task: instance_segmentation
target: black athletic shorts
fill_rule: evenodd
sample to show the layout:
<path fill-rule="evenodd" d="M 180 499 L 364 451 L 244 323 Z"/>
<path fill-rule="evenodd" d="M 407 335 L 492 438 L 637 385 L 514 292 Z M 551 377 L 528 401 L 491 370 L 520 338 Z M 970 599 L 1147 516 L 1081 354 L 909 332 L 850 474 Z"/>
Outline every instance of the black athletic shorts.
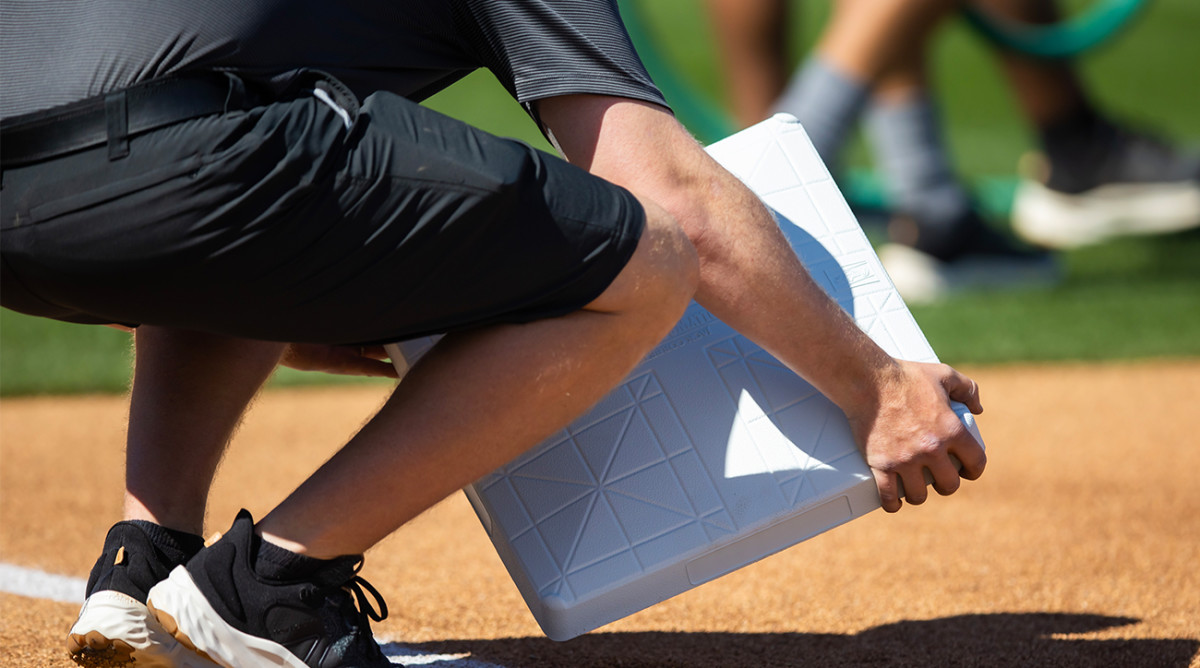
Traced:
<path fill-rule="evenodd" d="M 633 254 L 644 222 L 644 211 L 631 193 L 517 141 L 498 138 L 389 93 L 366 97 L 348 130 L 334 108 L 309 94 L 257 108 L 187 121 L 132 138 L 128 157 L 111 162 L 103 146 L 28 166 L 4 170 L 0 227 L 0 291 L 3 307 L 73 322 L 163 325 L 265 340 L 337 343 L 381 342 L 502 322 L 523 322 L 565 314 L 585 306 L 609 285 Z"/>

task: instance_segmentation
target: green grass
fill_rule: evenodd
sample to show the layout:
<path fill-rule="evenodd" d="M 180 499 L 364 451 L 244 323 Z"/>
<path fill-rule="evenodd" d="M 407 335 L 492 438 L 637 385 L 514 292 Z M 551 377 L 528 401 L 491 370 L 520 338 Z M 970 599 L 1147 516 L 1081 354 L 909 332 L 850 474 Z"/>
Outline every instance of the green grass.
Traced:
<path fill-rule="evenodd" d="M 70 324 L 30 317 L 7 310 L 0 310 L 0 396 L 96 391 L 113 392 L 123 391 L 129 383 L 132 357 L 131 335 L 111 328 Z"/>
<path fill-rule="evenodd" d="M 1166 237 L 1123 240 L 1065 254 L 1066 281 L 1052 289 L 961 297 L 931 306 L 912 307 L 913 314 L 942 360 L 954 363 L 1006 363 L 1020 361 L 1098 360 L 1200 356 L 1200 261 L 1200 231 Z"/>
<path fill-rule="evenodd" d="M 1006 294 L 984 294 L 912 310 L 941 358 L 954 363 L 1003 363 L 1021 361 L 1125 359 L 1200 355 L 1200 233 L 1124 240 L 1065 254 L 1066 281 L 1055 289 Z M 1200 141 L 1200 93 L 1191 64 L 1200 61 L 1200 42 L 1193 33 L 1200 20 L 1200 4 L 1190 0 L 1157 0 L 1133 29 L 1079 66 L 1094 98 L 1115 116 L 1150 125 L 1170 136 L 1194 143 Z M 960 171 L 972 181 L 1011 174 L 1020 155 L 1034 144 L 989 50 L 958 20 L 940 32 L 932 51 L 934 79 L 947 126 L 947 139 Z M 0 310 L 0 395 L 104 391 L 117 393 L 127 389 L 131 356 L 129 335 L 109 328 L 80 326 L 30 318 Z M 722 96 L 723 85 L 710 49 L 709 32 L 697 0 L 642 0 L 649 26 L 660 39 L 665 60 L 696 91 L 716 103 Z M 430 106 L 499 134 L 521 138 L 546 151 L 550 148 L 533 124 L 488 73 L 480 71 L 429 101 Z M 802 2 L 794 27 L 803 37 L 794 57 L 801 58 L 828 12 L 828 2 Z M 277 385 L 356 381 L 284 369 L 272 382 Z M 869 154 L 858 143 L 847 160 L 851 166 L 870 167 Z"/>
<path fill-rule="evenodd" d="M 107 327 L 80 325 L 30 317 L 7 310 L 0 310 L 0 396 L 36 395 L 40 394 L 119 393 L 127 390 L 131 380 L 132 348 L 132 334 Z M 270 386 L 289 386 L 327 384 L 392 383 L 386 379 L 370 379 L 305 372 L 281 368 L 270 381 Z"/>

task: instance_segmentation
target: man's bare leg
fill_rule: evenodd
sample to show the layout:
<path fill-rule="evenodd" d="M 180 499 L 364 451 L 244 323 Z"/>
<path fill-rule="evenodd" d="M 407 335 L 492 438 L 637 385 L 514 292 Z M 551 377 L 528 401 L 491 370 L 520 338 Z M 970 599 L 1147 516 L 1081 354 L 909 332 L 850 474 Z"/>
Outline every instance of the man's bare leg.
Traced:
<path fill-rule="evenodd" d="M 659 208 L 647 204 L 647 227 L 632 259 L 606 291 L 584 309 L 562 317 L 518 325 L 504 325 L 446 336 L 406 377 L 379 413 L 337 454 L 259 523 L 258 529 L 267 540 L 299 553 L 321 558 L 361 553 L 432 505 L 543 440 L 590 407 L 621 381 L 680 318 L 694 291 L 698 273 L 696 253 L 676 224 Z"/>
<path fill-rule="evenodd" d="M 201 533 L 209 489 L 220 458 L 245 409 L 279 359 L 283 345 L 145 325 L 136 330 L 136 360 L 126 454 L 125 521 L 113 525 L 105 539 L 103 551 L 89 577 L 86 600 L 64 643 L 73 660 L 83 665 L 118 665 L 135 660 L 139 665 L 175 665 L 172 656 L 178 645 L 150 620 L 145 603 L 148 590 L 165 577 L 171 568 L 186 561 L 202 547 Z"/>
<path fill-rule="evenodd" d="M 125 519 L 149 520 L 166 527 L 200 535 L 209 491 L 218 463 L 247 406 L 274 369 L 283 350 L 284 345 L 160 327 L 142 326 L 136 330 L 136 366 L 132 392 L 126 458 Z"/>

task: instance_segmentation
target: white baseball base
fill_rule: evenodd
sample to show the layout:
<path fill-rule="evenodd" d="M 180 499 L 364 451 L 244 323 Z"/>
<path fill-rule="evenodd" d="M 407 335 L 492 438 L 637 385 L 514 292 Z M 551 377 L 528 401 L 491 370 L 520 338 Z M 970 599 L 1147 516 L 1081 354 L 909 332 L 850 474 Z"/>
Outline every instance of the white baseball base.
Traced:
<path fill-rule="evenodd" d="M 694 302 L 671 333 L 614 392 L 561 432 L 465 490 L 514 581 L 547 637 L 563 641 L 612 622 L 879 508 L 877 487 L 840 410 L 795 373 Z M 891 283 L 865 235 L 798 122 L 782 114 L 712 145 L 708 152 L 755 191 L 773 211 L 793 247 L 816 280 L 891 355 L 908 360 L 935 361 L 936 356 Z M 390 347 L 406 367 L 436 341 L 428 338 Z M 982 440 L 969 412 L 961 405 L 955 408 L 977 439 Z"/>

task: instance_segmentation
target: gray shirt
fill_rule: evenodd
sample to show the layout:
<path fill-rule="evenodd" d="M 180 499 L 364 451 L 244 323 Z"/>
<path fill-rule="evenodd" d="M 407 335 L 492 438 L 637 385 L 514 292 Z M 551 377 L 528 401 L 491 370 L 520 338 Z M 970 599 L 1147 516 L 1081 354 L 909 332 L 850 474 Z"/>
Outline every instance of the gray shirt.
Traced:
<path fill-rule="evenodd" d="M 666 104 L 633 50 L 613 0 L 1 0 L 0 5 L 0 118 L 56 106 L 174 73 L 201 70 L 228 70 L 269 87 L 283 87 L 303 69 L 320 69 L 344 81 L 360 98 L 383 89 L 420 101 L 481 66 L 490 69 L 517 100 L 524 103 L 551 96 L 576 93 L 608 94 Z"/>

